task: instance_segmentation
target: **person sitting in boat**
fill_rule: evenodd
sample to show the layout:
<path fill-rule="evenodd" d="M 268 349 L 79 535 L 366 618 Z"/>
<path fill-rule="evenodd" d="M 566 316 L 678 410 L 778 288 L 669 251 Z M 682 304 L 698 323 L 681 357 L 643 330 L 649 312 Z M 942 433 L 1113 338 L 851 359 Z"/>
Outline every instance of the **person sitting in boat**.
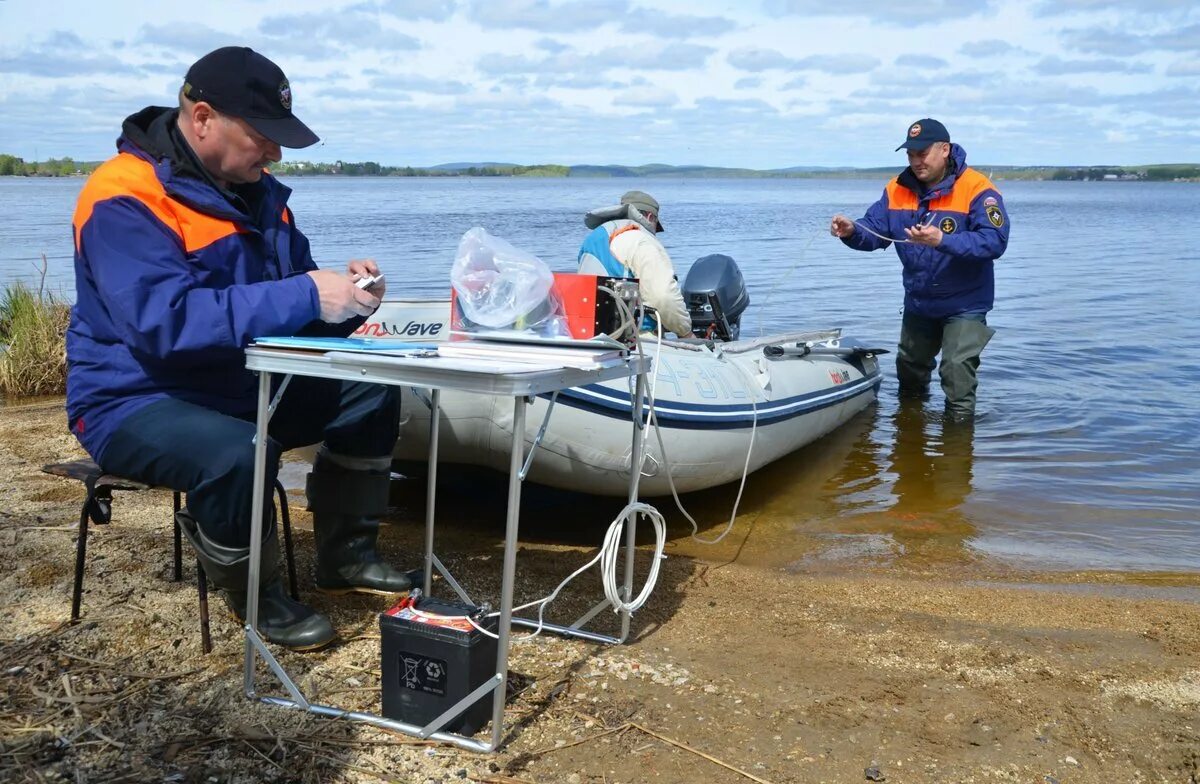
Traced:
<path fill-rule="evenodd" d="M 659 218 L 660 212 L 659 202 L 647 193 L 634 190 L 623 195 L 618 206 L 594 210 L 585 215 L 585 223 L 591 230 L 582 244 L 578 258 L 578 272 L 605 276 L 638 278 L 643 302 L 656 311 L 664 329 L 682 337 L 691 337 L 691 319 L 680 289 L 669 254 L 655 235 L 665 230 Z"/>
<path fill-rule="evenodd" d="M 66 338 L 68 426 L 91 456 L 107 471 L 187 493 L 187 507 L 176 516 L 210 579 L 239 618 L 245 619 L 249 573 L 256 400 L 260 383 L 246 368 L 245 348 L 255 337 L 284 335 L 347 336 L 379 307 L 385 287 L 359 288 L 355 280 L 380 274 L 373 260 L 352 260 L 345 271 L 319 269 L 286 201 L 291 191 L 265 169 L 281 159 L 281 147 L 304 148 L 319 140 L 292 112 L 293 93 L 280 67 L 246 47 L 222 47 L 200 58 L 187 72 L 176 108 L 148 107 L 125 119 L 117 155 L 99 167 L 83 187 L 74 216 L 76 297 Z M 296 377 L 270 420 L 264 495 L 269 500 L 283 450 L 323 442 L 307 484 L 316 542 L 316 586 L 326 592 L 397 593 L 411 588 L 407 574 L 382 561 L 375 548 L 380 514 L 386 511 L 392 454 L 399 429 L 399 387 Z M 269 519 L 262 538 L 258 629 L 268 641 L 299 651 L 321 647 L 336 637 L 328 618 L 285 594 L 278 572 L 278 538 Z"/>

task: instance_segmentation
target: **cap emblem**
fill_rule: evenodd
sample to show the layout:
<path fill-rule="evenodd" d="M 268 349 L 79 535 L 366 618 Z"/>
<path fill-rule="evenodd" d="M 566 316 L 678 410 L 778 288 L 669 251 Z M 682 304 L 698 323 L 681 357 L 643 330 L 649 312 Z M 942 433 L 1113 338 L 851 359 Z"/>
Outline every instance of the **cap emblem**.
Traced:
<path fill-rule="evenodd" d="M 286 110 L 291 111 L 292 96 L 288 80 L 285 79 L 280 83 L 278 92 L 281 105 Z"/>
<path fill-rule="evenodd" d="M 920 123 L 914 123 L 909 130 L 909 138 L 915 138 L 921 134 L 922 128 Z"/>

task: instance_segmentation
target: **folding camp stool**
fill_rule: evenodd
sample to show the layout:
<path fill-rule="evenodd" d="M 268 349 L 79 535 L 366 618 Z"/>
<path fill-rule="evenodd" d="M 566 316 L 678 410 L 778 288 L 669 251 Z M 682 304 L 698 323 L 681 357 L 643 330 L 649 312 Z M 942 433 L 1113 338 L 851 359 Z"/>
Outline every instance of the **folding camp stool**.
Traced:
<path fill-rule="evenodd" d="M 155 489 L 152 485 L 107 473 L 91 459 L 79 459 L 70 462 L 44 465 L 42 469 L 45 473 L 84 482 L 86 494 L 80 513 L 71 610 L 71 622 L 79 621 L 89 520 L 98 525 L 108 524 L 111 519 L 113 490 L 140 491 Z M 289 509 L 285 489 L 277 478 L 275 485 L 283 531 L 285 553 L 291 596 L 298 601 L 297 581 L 294 562 Z M 211 644 L 206 575 L 201 565 L 197 560 L 197 584 L 199 596 L 200 622 L 203 652 L 211 653 Z M 180 526 L 173 513 L 174 549 L 173 581 L 182 581 L 182 535 Z M 178 512 L 182 507 L 182 492 L 173 491 L 173 511 Z"/>

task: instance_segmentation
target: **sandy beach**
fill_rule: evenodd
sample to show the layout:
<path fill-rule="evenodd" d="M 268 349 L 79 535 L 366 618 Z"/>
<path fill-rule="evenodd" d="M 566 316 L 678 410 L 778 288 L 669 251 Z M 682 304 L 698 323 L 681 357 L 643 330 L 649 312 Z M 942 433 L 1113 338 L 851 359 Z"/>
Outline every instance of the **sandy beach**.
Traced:
<path fill-rule="evenodd" d="M 171 581 L 170 494 L 164 491 L 117 494 L 112 525 L 92 530 L 81 623 L 67 623 L 80 484 L 41 474 L 42 464 L 84 456 L 64 427 L 60 400 L 0 409 L 0 780 L 40 782 L 568 782 L 1014 782 L 1200 782 L 1200 575 L 1029 573 L 978 560 L 910 567 L 854 560 L 779 569 L 744 563 L 738 557 L 747 532 L 736 527 L 727 545 L 704 552 L 684 545 L 688 530 L 669 515 L 671 542 L 656 592 L 634 621 L 635 640 L 614 648 L 545 636 L 513 646 L 516 693 L 508 705 L 506 746 L 494 755 L 473 754 L 365 727 L 251 703 L 241 694 L 242 638 L 237 624 L 213 597 L 213 654 L 200 652 L 193 564 L 186 556 L 184 582 Z M 333 619 L 341 641 L 323 652 L 280 656 L 312 700 L 378 712 L 380 665 L 377 616 L 388 599 L 322 597 L 311 589 L 312 534 L 302 495 L 291 496 L 302 597 Z M 502 539 L 502 484 L 475 506 L 445 505 L 437 551 L 473 595 L 498 593 Z M 542 596 L 591 555 L 604 530 L 587 520 L 584 529 L 557 542 L 535 521 L 519 555 L 518 601 Z M 381 549 L 395 561 L 416 567 L 423 520 L 423 481 L 397 482 Z M 558 619 L 572 619 L 600 597 L 598 581 L 590 574 L 572 583 L 553 607 Z M 276 694 L 266 673 L 259 680 L 261 692 Z"/>

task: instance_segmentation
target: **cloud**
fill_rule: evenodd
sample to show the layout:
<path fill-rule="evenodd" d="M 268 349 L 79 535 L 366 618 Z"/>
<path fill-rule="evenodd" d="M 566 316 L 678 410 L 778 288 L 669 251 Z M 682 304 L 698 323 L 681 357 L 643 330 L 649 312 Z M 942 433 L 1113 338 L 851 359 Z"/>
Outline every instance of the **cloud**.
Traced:
<path fill-rule="evenodd" d="M 815 70 L 837 75 L 853 74 L 870 72 L 880 65 L 879 59 L 870 55 L 856 54 L 835 54 L 833 55 L 812 55 L 796 61 L 796 68 L 800 70 Z"/>
<path fill-rule="evenodd" d="M 734 85 L 735 90 L 755 89 L 763 85 L 763 79 L 760 77 L 754 76 L 756 77 L 744 77 L 736 81 Z"/>
<path fill-rule="evenodd" d="M 343 9 L 335 13 L 313 13 L 271 16 L 262 20 L 258 27 L 260 33 L 272 42 L 272 46 L 282 43 L 301 48 L 324 48 L 327 53 L 330 46 L 336 51 L 374 50 L 386 52 L 420 49 L 420 43 L 416 38 L 381 24 L 380 15 L 360 6 L 349 9 Z"/>
<path fill-rule="evenodd" d="M 1122 3 L 1118 0 L 1043 0 L 1033 6 L 1032 13 L 1036 16 L 1052 16 L 1075 13 L 1100 12 L 1114 10 L 1125 14 L 1132 13 L 1141 13 L 1145 14 L 1164 13 L 1194 8 L 1194 0 L 1126 0 Z"/>
<path fill-rule="evenodd" d="M 798 76 L 783 84 L 780 89 L 785 91 L 803 89 L 808 86 L 808 81 L 806 77 L 802 76 Z"/>
<path fill-rule="evenodd" d="M 469 92 L 470 88 L 467 84 L 458 81 L 432 78 L 414 74 L 381 74 L 372 77 L 369 81 L 369 86 L 375 90 L 385 92 L 415 92 L 445 95 L 460 95 Z"/>
<path fill-rule="evenodd" d="M 442 23 L 452 16 L 456 8 L 456 3 L 451 0 L 384 0 L 379 6 L 380 10 L 389 15 L 408 20 L 429 20 Z"/>
<path fill-rule="evenodd" d="M 712 97 L 704 97 L 695 101 L 695 108 L 704 116 L 715 116 L 733 112 L 742 114 L 749 113 L 759 113 L 769 115 L 779 114 L 773 105 L 759 99 L 728 99 Z"/>
<path fill-rule="evenodd" d="M 614 105 L 644 108 L 668 108 L 679 103 L 678 95 L 673 91 L 665 88 L 650 87 L 630 90 L 616 97 L 613 101 Z"/>
<path fill-rule="evenodd" d="M 521 28 L 544 32 L 575 32 L 586 31 L 621 18 L 630 10 L 627 0 L 613 0 L 603 3 L 597 3 L 590 0 L 573 0 L 552 5 L 546 0 L 471 0 L 467 7 L 467 14 L 470 19 L 486 29 L 502 29 Z"/>
<path fill-rule="evenodd" d="M 614 70 L 638 71 L 645 70 L 682 71 L 701 68 L 715 48 L 692 44 L 673 43 L 660 47 L 639 45 L 607 48 L 595 53 L 581 54 L 566 51 L 538 59 L 523 55 L 485 54 L 476 64 L 476 68 L 485 74 L 500 75 L 523 73 L 562 75 L 577 75 L 584 78 Z"/>
<path fill-rule="evenodd" d="M 1019 53 L 1029 53 L 1028 51 L 1000 39 L 989 39 L 980 41 L 964 43 L 958 50 L 959 54 L 969 57 L 978 58 L 999 59 L 1005 55 Z"/>
<path fill-rule="evenodd" d="M 718 16 L 702 16 L 671 14 L 645 8 L 639 8 L 621 16 L 621 28 L 624 32 L 635 33 L 647 33 L 658 37 L 688 39 L 698 37 L 717 36 L 735 29 L 737 25 L 733 20 Z"/>
<path fill-rule="evenodd" d="M 6 73 L 53 78 L 112 75 L 139 75 L 152 70 L 157 72 L 157 67 L 150 69 L 129 63 L 115 56 L 98 53 L 95 46 L 87 46 L 73 32 L 55 31 L 31 46 L 10 55 L 0 55 L 0 73 Z"/>
<path fill-rule="evenodd" d="M 243 37 L 213 28 L 201 23 L 190 23 L 175 22 L 159 24 L 145 24 L 140 27 L 134 39 L 135 43 L 157 46 L 174 53 L 183 53 L 189 64 L 204 54 L 222 46 L 230 45 L 236 42 L 241 43 Z M 321 48 L 317 47 L 319 57 Z"/>
<path fill-rule="evenodd" d="M 1175 61 L 1167 67 L 1165 72 L 1167 76 L 1175 77 L 1182 76 L 1200 76 L 1200 59 Z"/>
<path fill-rule="evenodd" d="M 1152 71 L 1151 65 L 1108 58 L 1085 60 L 1064 60 L 1056 56 L 1045 57 L 1032 67 L 1036 73 L 1048 76 L 1070 74 L 1095 73 L 1148 73 Z"/>
<path fill-rule="evenodd" d="M 1125 28 L 1106 28 L 1098 27 L 1064 30 L 1060 35 L 1066 46 L 1082 51 L 1112 56 L 1130 55 L 1163 50 L 1192 53 L 1200 50 L 1200 23 L 1170 27 L 1165 32 L 1149 33 L 1131 33 Z"/>
<path fill-rule="evenodd" d="M 896 58 L 895 65 L 902 67 L 908 67 L 928 69 L 938 69 L 948 67 L 948 62 L 941 58 L 929 55 L 909 54 L 905 54 Z"/>
<path fill-rule="evenodd" d="M 929 0 L 919 5 L 897 3 L 892 0 L 860 0 L 849 7 L 845 4 L 830 3 L 826 0 L 766 0 L 763 5 L 767 14 L 778 17 L 795 15 L 804 16 L 844 16 L 867 17 L 873 21 L 908 27 L 942 23 L 948 18 L 962 18 L 993 11 L 995 0 L 982 0 L 968 4 L 957 0 Z"/>
<path fill-rule="evenodd" d="M 744 48 L 731 52 L 727 57 L 727 61 L 734 67 L 744 71 L 757 72 L 774 69 L 792 70 L 798 67 L 798 60 L 786 56 L 774 49 Z"/>

